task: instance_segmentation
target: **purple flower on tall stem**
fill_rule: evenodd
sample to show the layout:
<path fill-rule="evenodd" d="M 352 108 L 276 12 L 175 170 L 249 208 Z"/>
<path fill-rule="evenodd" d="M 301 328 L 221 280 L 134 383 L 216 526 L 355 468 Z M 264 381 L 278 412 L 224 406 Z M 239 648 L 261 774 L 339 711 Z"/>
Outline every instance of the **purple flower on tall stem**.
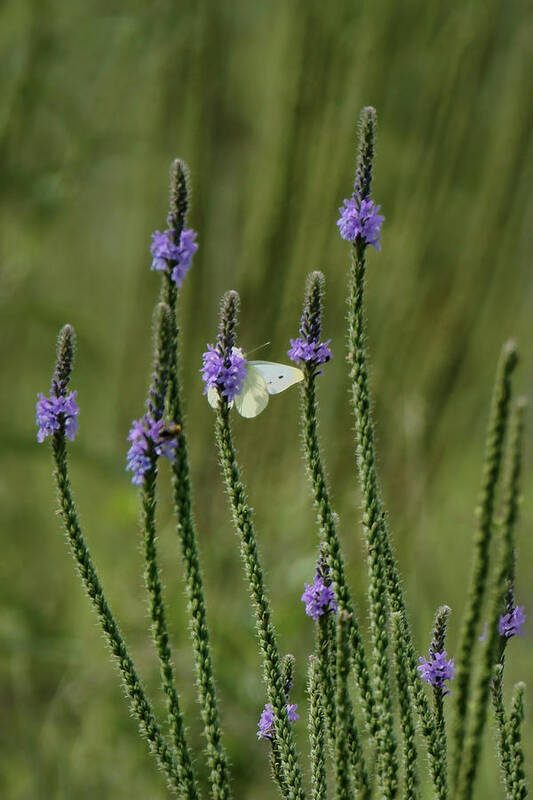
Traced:
<path fill-rule="evenodd" d="M 217 387 L 229 403 L 233 402 L 235 396 L 241 393 L 246 374 L 246 359 L 241 348 L 232 347 L 226 359 L 224 360 L 222 344 L 218 340 L 216 346 L 208 344 L 207 350 L 203 355 L 203 366 L 201 371 L 204 382 L 204 395 L 212 387 Z"/>
<path fill-rule="evenodd" d="M 36 423 L 38 427 L 37 439 L 40 444 L 49 436 L 60 429 L 63 422 L 65 434 L 69 440 L 73 441 L 78 431 L 78 419 L 79 409 L 76 402 L 77 392 L 71 392 L 67 395 L 57 394 L 57 382 L 53 381 L 48 397 L 39 392 L 36 407 Z"/>
<path fill-rule="evenodd" d="M 153 257 L 151 268 L 153 270 L 165 271 L 170 270 L 172 280 L 180 287 L 191 265 L 193 256 L 198 249 L 196 241 L 196 232 L 191 229 L 186 229 L 181 232 L 179 243 L 175 245 L 176 230 L 171 228 L 163 232 L 157 231 L 152 235 L 151 253 Z"/>
<path fill-rule="evenodd" d="M 448 659 L 444 648 L 448 620 L 451 610 L 448 606 L 444 605 L 438 609 L 436 614 L 432 641 L 429 650 L 429 660 L 420 656 L 418 670 L 424 680 L 438 690 L 441 698 L 450 693 L 446 686 L 445 682 L 453 679 L 455 675 L 454 659 Z"/>
<path fill-rule="evenodd" d="M 301 597 L 302 602 L 306 604 L 305 610 L 307 615 L 316 620 L 329 611 L 337 612 L 338 606 L 335 598 L 335 594 L 328 576 L 328 570 L 320 557 L 316 570 L 313 585 L 305 584 L 305 590 Z"/>
<path fill-rule="evenodd" d="M 329 346 L 330 340 L 320 342 L 321 330 L 322 298 L 324 279 L 321 273 L 317 271 L 310 274 L 307 282 L 304 306 L 300 323 L 298 339 L 290 339 L 291 346 L 287 353 L 291 360 L 297 363 L 303 362 L 315 367 L 330 360 L 332 353 Z"/>
<path fill-rule="evenodd" d="M 174 463 L 176 456 L 176 450 L 178 443 L 176 436 L 176 426 L 166 424 L 163 419 L 155 420 L 150 414 L 146 413 L 140 419 L 133 422 L 127 439 L 132 443 L 127 454 L 127 470 L 132 472 L 132 484 L 141 485 L 145 475 L 155 462 L 157 457 L 165 457 Z"/>
<path fill-rule="evenodd" d="M 325 342 L 309 341 L 302 336 L 296 339 L 290 339 L 291 348 L 286 352 L 292 361 L 297 362 L 303 361 L 307 363 L 311 363 L 316 365 L 326 363 L 332 357 L 332 353 L 329 344 L 331 340 Z"/>
<path fill-rule="evenodd" d="M 258 726 L 257 738 L 272 739 L 273 728 L 274 720 L 274 713 L 271 704 L 266 704 L 261 714 Z M 287 704 L 286 708 L 288 719 L 292 723 L 299 719 L 299 715 L 296 710 L 297 708 L 297 704 Z"/>
<path fill-rule="evenodd" d="M 524 610 L 524 606 L 520 606 L 516 607 L 512 607 L 506 614 L 501 616 L 499 620 L 499 635 L 508 639 L 516 635 L 523 635 L 522 627 L 524 626 L 526 616 Z"/>
<path fill-rule="evenodd" d="M 420 664 L 417 668 L 421 674 L 422 679 L 436 688 L 445 689 L 443 695 L 450 694 L 449 690 L 445 687 L 445 682 L 454 678 L 455 674 L 454 658 L 448 660 L 446 651 L 433 651 L 430 647 L 430 656 L 429 660 L 419 657 Z"/>
<path fill-rule="evenodd" d="M 344 199 L 344 205 L 339 208 L 341 215 L 337 223 L 341 237 L 346 240 L 352 242 L 359 238 L 379 251 L 380 245 L 381 226 L 385 218 L 379 212 L 381 207 L 369 199 L 360 200 L 355 191 L 350 199 Z"/>

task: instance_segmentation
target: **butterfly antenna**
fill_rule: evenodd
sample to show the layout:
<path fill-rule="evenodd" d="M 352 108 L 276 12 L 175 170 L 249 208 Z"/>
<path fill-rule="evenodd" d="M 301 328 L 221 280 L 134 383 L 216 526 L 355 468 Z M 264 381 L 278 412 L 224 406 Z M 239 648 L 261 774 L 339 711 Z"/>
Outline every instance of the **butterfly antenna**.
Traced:
<path fill-rule="evenodd" d="M 259 350 L 271 345 L 271 341 L 268 341 L 264 343 L 247 352 L 247 356 L 257 352 Z"/>

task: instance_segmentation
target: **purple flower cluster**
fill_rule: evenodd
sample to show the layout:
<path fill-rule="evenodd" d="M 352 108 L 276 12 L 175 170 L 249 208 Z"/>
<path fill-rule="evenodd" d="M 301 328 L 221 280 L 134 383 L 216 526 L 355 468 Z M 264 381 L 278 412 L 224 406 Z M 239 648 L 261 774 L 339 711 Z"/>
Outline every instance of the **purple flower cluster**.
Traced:
<path fill-rule="evenodd" d="M 419 657 L 420 664 L 417 668 L 421 674 L 423 680 L 435 687 L 441 689 L 446 689 L 445 685 L 445 681 L 453 679 L 455 674 L 454 658 L 447 660 L 447 656 L 446 651 L 435 651 L 430 648 L 430 660 Z M 449 694 L 449 690 L 445 690 L 443 694 Z"/>
<path fill-rule="evenodd" d="M 261 714 L 258 726 L 257 738 L 272 739 L 272 731 L 274 720 L 274 713 L 270 704 L 266 704 Z M 289 721 L 293 723 L 300 717 L 296 710 L 297 708 L 297 704 L 287 704 L 286 708 Z"/>
<path fill-rule="evenodd" d="M 60 429 L 63 422 L 66 436 L 69 440 L 73 441 L 78 430 L 78 419 L 79 409 L 76 402 L 77 392 L 71 392 L 67 396 L 57 395 L 54 383 L 47 398 L 43 393 L 38 393 L 38 400 L 36 406 L 36 423 L 38 427 L 37 439 L 40 444 L 44 439 Z"/>
<path fill-rule="evenodd" d="M 516 635 L 523 635 L 522 625 L 524 625 L 526 616 L 524 610 L 524 606 L 520 606 L 518 607 L 514 607 L 506 614 L 500 617 L 499 622 L 499 632 L 501 636 L 508 639 Z"/>
<path fill-rule="evenodd" d="M 338 606 L 335 598 L 335 594 L 328 579 L 324 577 L 324 573 L 327 572 L 327 568 L 322 566 L 319 560 L 314 580 L 312 585 L 305 584 L 305 590 L 300 599 L 306 604 L 305 610 L 307 615 L 316 620 L 325 613 L 329 611 L 337 612 Z"/>
<path fill-rule="evenodd" d="M 168 229 L 164 232 L 156 231 L 152 236 L 151 252 L 153 257 L 151 269 L 165 271 L 170 268 L 172 280 L 180 287 L 191 264 L 192 258 L 198 249 L 196 241 L 196 232 L 191 229 L 182 230 L 178 245 L 174 244 L 174 238 L 176 233 L 175 229 Z"/>
<path fill-rule="evenodd" d="M 290 339 L 291 346 L 287 353 L 291 360 L 295 362 L 303 361 L 316 365 L 326 363 L 332 357 L 332 353 L 329 344 L 331 340 L 324 342 L 320 342 L 316 340 L 309 340 L 305 337 L 301 336 L 296 339 Z"/>
<path fill-rule="evenodd" d="M 337 223 L 342 238 L 348 241 L 354 241 L 359 237 L 379 251 L 380 245 L 381 226 L 385 218 L 379 214 L 380 206 L 369 199 L 363 199 L 360 203 L 355 191 L 351 198 L 344 200 L 344 206 L 339 208 L 341 215 Z"/>
<path fill-rule="evenodd" d="M 333 355 L 329 346 L 331 340 L 320 342 L 321 335 L 322 299 L 324 280 L 322 274 L 318 272 L 310 273 L 307 284 L 304 306 L 300 322 L 298 338 L 290 339 L 290 348 L 287 353 L 291 360 L 297 363 L 304 362 L 311 367 L 316 367 L 329 361 Z"/>
<path fill-rule="evenodd" d="M 145 473 L 151 468 L 153 457 L 166 457 L 173 463 L 176 456 L 177 440 L 175 432 L 171 430 L 172 426 L 167 425 L 162 419 L 155 421 L 149 414 L 145 414 L 142 418 L 133 422 L 128 437 L 131 444 L 127 454 L 127 464 L 126 469 L 132 472 L 132 484 L 141 486 Z"/>
<path fill-rule="evenodd" d="M 241 348 L 233 347 L 226 362 L 221 352 L 221 347 L 208 344 L 207 350 L 203 355 L 202 377 L 205 383 L 204 394 L 206 394 L 210 387 L 217 387 L 230 404 L 236 395 L 241 393 L 246 374 L 246 359 Z"/>

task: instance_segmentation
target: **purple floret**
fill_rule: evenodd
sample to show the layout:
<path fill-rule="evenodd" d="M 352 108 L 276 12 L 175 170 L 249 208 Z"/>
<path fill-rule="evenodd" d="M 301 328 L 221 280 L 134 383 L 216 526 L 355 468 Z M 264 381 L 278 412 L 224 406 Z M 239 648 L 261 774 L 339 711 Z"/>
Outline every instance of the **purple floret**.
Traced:
<path fill-rule="evenodd" d="M 151 269 L 165 271 L 170 268 L 172 279 L 180 288 L 184 278 L 191 265 L 193 256 L 198 249 L 196 241 L 196 232 L 191 229 L 182 230 L 178 245 L 174 244 L 174 238 L 177 232 L 173 229 L 168 229 L 164 232 L 156 231 L 152 236 L 151 252 L 153 257 Z"/>
<path fill-rule="evenodd" d="M 272 739 L 272 730 L 274 722 L 274 713 L 270 704 L 266 704 L 261 714 L 258 726 L 257 738 Z M 288 719 L 292 723 L 299 719 L 299 715 L 296 710 L 297 708 L 297 704 L 287 704 L 286 708 Z"/>
<path fill-rule="evenodd" d="M 316 572 L 313 585 L 305 584 L 305 590 L 300 599 L 306 604 L 305 610 L 307 615 L 316 620 L 329 611 L 337 612 L 338 606 L 332 586 L 327 583 L 322 574 L 326 568 L 319 566 Z"/>
<path fill-rule="evenodd" d="M 204 382 L 204 394 L 206 394 L 210 387 L 217 387 L 230 404 L 236 395 L 241 394 L 246 374 L 246 359 L 241 348 L 233 347 L 226 362 L 221 354 L 219 347 L 208 344 L 207 350 L 203 355 L 203 366 L 201 371 Z"/>
<path fill-rule="evenodd" d="M 441 689 L 445 689 L 444 694 L 449 694 L 449 690 L 446 690 L 445 681 L 454 679 L 455 671 L 454 658 L 447 660 L 447 656 L 446 651 L 436 652 L 430 650 L 430 660 L 419 657 L 420 664 L 417 668 L 421 674 L 423 680 L 435 687 Z"/>
<path fill-rule="evenodd" d="M 325 342 L 321 342 L 314 340 L 309 340 L 302 336 L 296 339 L 290 339 L 291 346 L 287 353 L 291 360 L 295 362 L 303 361 L 307 363 L 311 363 L 316 365 L 325 363 L 331 359 L 332 353 L 329 344 L 331 340 Z"/>
<path fill-rule="evenodd" d="M 341 215 L 337 223 L 342 239 L 353 242 L 359 237 L 379 251 L 380 245 L 381 226 L 385 218 L 379 214 L 380 206 L 376 206 L 372 200 L 364 199 L 359 203 L 355 192 L 350 199 L 344 199 L 344 206 L 339 208 Z"/>
<path fill-rule="evenodd" d="M 203 365 L 201 370 L 203 379 L 205 384 L 204 393 L 205 394 L 211 386 L 215 386 L 219 378 L 224 365 L 222 356 L 216 347 L 210 344 L 207 345 L 207 351 L 202 355 Z"/>
<path fill-rule="evenodd" d="M 76 402 L 77 392 L 72 392 L 65 396 L 56 396 L 54 385 L 49 393 L 48 397 L 41 393 L 38 394 L 38 400 L 36 406 L 36 421 L 38 428 L 37 439 L 40 444 L 45 438 L 60 430 L 63 421 L 65 434 L 69 440 L 73 441 L 78 431 L 78 419 L 79 409 Z"/>
<path fill-rule="evenodd" d="M 501 636 L 508 639 L 516 635 L 523 635 L 522 627 L 524 626 L 526 616 L 524 610 L 524 606 L 515 607 L 506 614 L 500 617 L 499 622 L 499 632 Z"/>
<path fill-rule="evenodd" d="M 133 421 L 128 437 L 131 444 L 127 454 L 127 462 L 126 469 L 132 472 L 132 484 L 141 485 L 145 475 L 151 467 L 157 457 L 166 457 L 173 463 L 176 457 L 177 439 L 175 435 L 169 433 L 169 428 L 162 419 L 154 420 L 149 414 L 145 414 L 141 419 Z"/>

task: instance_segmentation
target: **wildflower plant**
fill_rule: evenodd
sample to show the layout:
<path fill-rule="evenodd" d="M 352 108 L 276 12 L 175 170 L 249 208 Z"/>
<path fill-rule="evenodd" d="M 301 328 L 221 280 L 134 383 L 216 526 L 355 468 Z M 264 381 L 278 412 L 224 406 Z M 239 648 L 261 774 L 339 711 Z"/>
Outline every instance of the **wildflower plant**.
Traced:
<path fill-rule="evenodd" d="M 525 403 L 513 401 L 513 378 L 518 352 L 513 341 L 504 346 L 498 367 L 489 424 L 470 587 L 458 644 L 445 643 L 450 607 L 439 607 L 427 658 L 418 654 L 426 648 L 414 641 L 379 482 L 367 354 L 364 299 L 369 245 L 379 252 L 384 218 L 371 195 L 375 152 L 376 114 L 369 106 L 361 112 L 354 189 L 339 210 L 338 232 L 351 245 L 348 278 L 347 359 L 355 424 L 353 450 L 355 471 L 361 492 L 361 518 L 352 524 L 362 538 L 367 560 L 369 634 L 364 611 L 356 607 L 348 580 L 320 443 L 317 386 L 327 393 L 327 365 L 333 354 L 330 340 L 321 339 L 325 277 L 316 270 L 307 279 L 298 336 L 290 340 L 289 358 L 299 366 L 286 387 L 300 381 L 302 434 L 306 467 L 317 517 L 316 570 L 313 580 L 302 588 L 301 624 L 314 626 L 314 644 L 307 670 L 307 702 L 292 695 L 295 670 L 305 669 L 290 655 L 281 655 L 259 547 L 256 526 L 235 444 L 232 423 L 233 407 L 247 380 L 248 363 L 238 340 L 239 294 L 231 289 L 222 298 L 217 338 L 204 354 L 201 375 L 214 413 L 214 433 L 221 472 L 248 585 L 263 669 L 264 694 L 257 698 L 257 747 L 265 747 L 278 794 L 290 800 L 337 798 L 420 798 L 426 785 L 436 799 L 470 800 L 473 796 L 487 712 L 492 703 L 504 797 L 527 797 L 522 740 L 524 685 L 517 684 L 509 710 L 505 708 L 503 689 L 505 657 L 511 639 L 524 633 L 525 607 L 516 603 L 515 534 L 518 516 Z M 60 512 L 81 579 L 118 666 L 131 709 L 172 793 L 182 798 L 231 800 L 233 788 L 220 719 L 188 464 L 187 431 L 181 400 L 178 297 L 198 247 L 194 230 L 185 227 L 188 208 L 187 172 L 179 159 L 172 164 L 170 204 L 166 231 L 153 233 L 151 269 L 160 274 L 160 296 L 155 308 L 153 367 L 143 414 L 132 423 L 125 466 L 139 494 L 141 536 L 153 642 L 159 661 L 167 718 L 163 724 L 157 717 L 105 595 L 81 528 L 70 484 L 67 444 L 78 432 L 77 392 L 70 389 L 75 347 L 74 329 L 68 324 L 60 332 L 55 370 L 49 395 L 39 394 L 36 410 L 39 443 L 51 438 Z M 158 557 L 156 519 L 158 492 L 166 489 L 159 475 L 160 458 L 170 461 L 176 530 L 182 553 L 200 713 L 203 723 L 207 786 L 197 776 L 198 754 L 192 752 L 175 673 Z M 301 754 L 294 731 L 306 718 L 310 745 Z M 478 636 L 486 604 L 488 608 L 485 634 Z M 501 516 L 497 515 L 501 489 Z"/>

